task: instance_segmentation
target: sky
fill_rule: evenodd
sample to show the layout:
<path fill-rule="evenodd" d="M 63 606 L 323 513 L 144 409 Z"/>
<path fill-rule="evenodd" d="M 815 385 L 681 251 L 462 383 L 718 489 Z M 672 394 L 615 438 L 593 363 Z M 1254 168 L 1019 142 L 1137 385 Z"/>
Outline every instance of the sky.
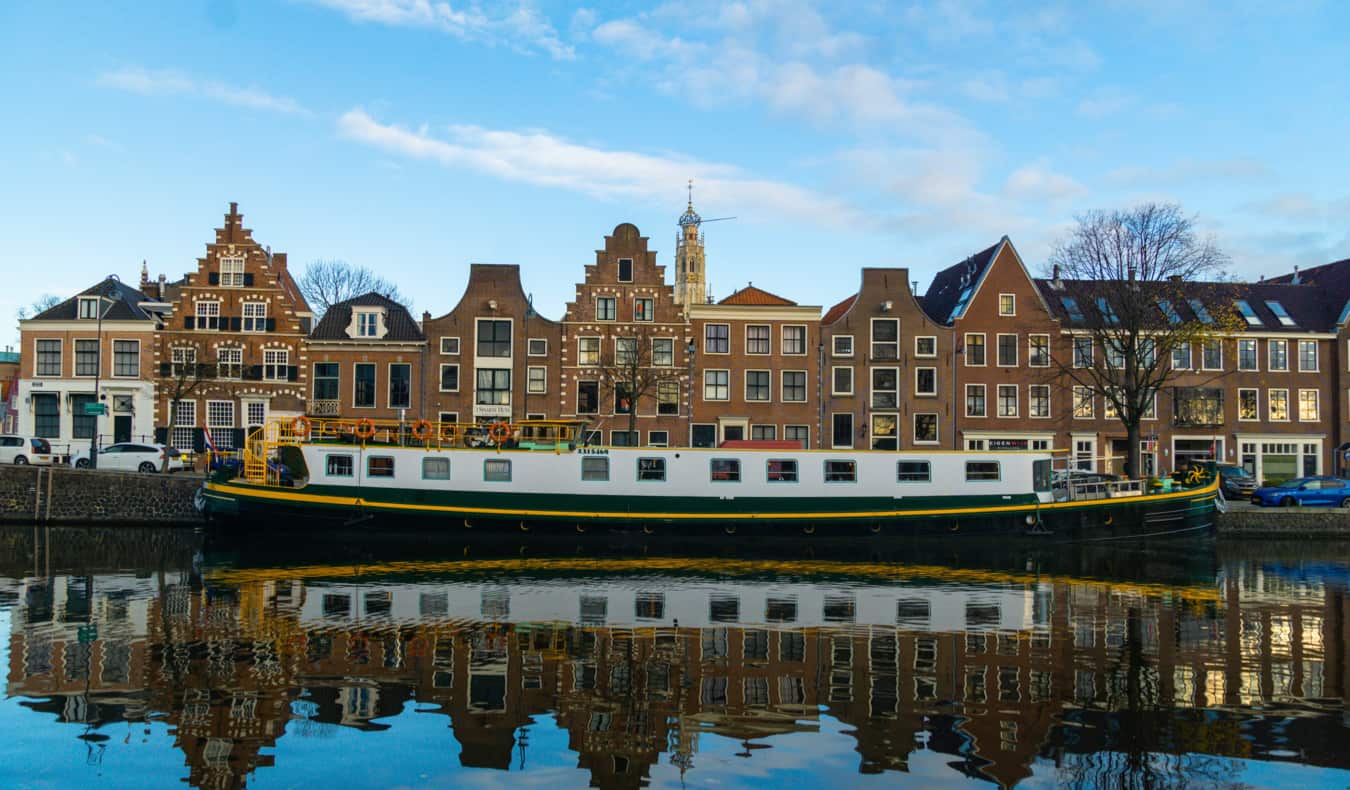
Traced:
<path fill-rule="evenodd" d="M 1350 136 L 1350 3 L 1301 1 L 1109 0 L 1100 3 L 768 1 L 599 4 L 417 0 L 189 0 L 111 4 L 10 0 L 0 3 L 0 315 L 7 319 L 45 293 L 66 297 L 112 273 L 136 283 L 142 262 L 174 279 L 193 267 L 234 200 L 259 241 L 287 254 L 295 271 L 316 259 L 339 259 L 376 269 L 412 298 L 415 313 L 446 314 L 459 300 L 471 262 L 517 263 L 541 313 L 557 319 L 607 233 L 623 221 L 635 223 L 668 267 L 690 179 L 698 212 L 734 220 L 705 225 L 709 281 L 716 299 L 750 282 L 804 304 L 828 306 L 854 292 L 862 265 L 908 267 L 922 292 L 937 271 L 1009 235 L 1034 274 L 1078 214 L 1154 201 L 1178 202 L 1231 258 L 1232 275 L 1254 278 L 1350 257 L 1350 199 L 1344 143 Z M 13 320 L 0 323 L 0 347 L 18 342 Z"/>

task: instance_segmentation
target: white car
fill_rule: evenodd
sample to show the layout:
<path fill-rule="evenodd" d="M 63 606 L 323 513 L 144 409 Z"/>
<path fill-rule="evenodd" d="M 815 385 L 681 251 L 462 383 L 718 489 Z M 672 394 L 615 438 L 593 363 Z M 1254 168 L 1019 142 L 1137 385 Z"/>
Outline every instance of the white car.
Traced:
<path fill-rule="evenodd" d="M 14 435 L 2 435 L 0 439 L 0 463 L 7 464 L 23 465 L 27 464 L 48 465 L 52 464 L 52 449 L 48 440 L 41 438 L 30 438 Z"/>
<path fill-rule="evenodd" d="M 136 471 L 144 473 L 156 473 L 163 468 L 166 455 L 168 459 L 167 471 L 171 472 L 186 469 L 182 454 L 176 449 L 159 444 L 127 443 L 118 443 L 99 449 L 97 468 L 105 470 Z M 87 449 L 75 455 L 71 462 L 76 468 L 90 468 L 89 452 Z"/>

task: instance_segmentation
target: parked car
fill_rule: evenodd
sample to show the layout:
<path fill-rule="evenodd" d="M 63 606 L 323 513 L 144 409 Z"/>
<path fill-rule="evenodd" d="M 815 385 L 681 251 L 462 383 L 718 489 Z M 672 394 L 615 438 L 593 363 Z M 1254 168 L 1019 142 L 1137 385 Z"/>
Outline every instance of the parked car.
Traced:
<path fill-rule="evenodd" d="M 1262 487 L 1255 490 L 1251 497 L 1251 503 L 1266 507 L 1273 506 L 1325 506 L 1350 508 L 1350 480 L 1332 477 L 1318 476 L 1291 479 L 1277 485 Z"/>
<path fill-rule="evenodd" d="M 41 438 L 12 435 L 2 435 L 0 439 L 0 463 L 23 465 L 27 464 L 48 465 L 52 463 L 52 449 L 48 440 Z"/>
<path fill-rule="evenodd" d="M 1250 497 L 1258 487 L 1255 477 L 1241 466 L 1224 464 L 1217 467 L 1221 481 L 1221 488 L 1226 498 L 1233 499 L 1245 499 Z"/>
<path fill-rule="evenodd" d="M 187 468 L 182 455 L 178 450 L 161 444 L 117 443 L 100 449 L 97 463 L 98 469 L 129 471 L 138 471 L 144 473 L 155 473 L 164 468 L 164 459 L 168 460 L 167 471 L 172 472 Z M 87 449 L 76 454 L 72 460 L 72 465 L 78 468 L 90 468 L 89 452 Z"/>

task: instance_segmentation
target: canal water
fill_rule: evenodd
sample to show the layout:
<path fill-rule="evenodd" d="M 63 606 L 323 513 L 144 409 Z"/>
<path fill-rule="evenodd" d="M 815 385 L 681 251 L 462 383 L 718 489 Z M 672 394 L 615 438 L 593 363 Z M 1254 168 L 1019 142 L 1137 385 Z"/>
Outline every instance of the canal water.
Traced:
<path fill-rule="evenodd" d="M 364 533 L 233 538 L 185 530 L 40 528 L 0 529 L 0 661 L 8 671 L 0 716 L 0 785 L 7 787 L 375 787 L 543 785 L 551 788 L 782 787 L 1350 787 L 1350 548 L 1343 544 L 1179 543 L 1152 549 L 825 542 L 677 545 L 604 538 L 547 544 Z"/>

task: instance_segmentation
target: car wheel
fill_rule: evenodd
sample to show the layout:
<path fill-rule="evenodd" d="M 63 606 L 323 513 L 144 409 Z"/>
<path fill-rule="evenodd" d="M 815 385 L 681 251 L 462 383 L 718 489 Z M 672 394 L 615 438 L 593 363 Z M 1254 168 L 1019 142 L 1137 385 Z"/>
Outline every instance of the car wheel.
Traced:
<path fill-rule="evenodd" d="M 1280 502 L 1280 506 L 1285 507 L 1292 507 L 1296 505 L 1296 502 L 1294 498 L 1286 496 Z"/>
<path fill-rule="evenodd" d="M 18 455 L 20 456 L 16 456 L 13 463 L 16 465 L 27 465 L 28 461 L 26 457 L 22 455 Z"/>
<path fill-rule="evenodd" d="M 157 471 L 155 464 L 147 461 L 141 463 L 138 467 L 138 471 L 142 473 L 153 473 Z"/>
<path fill-rule="evenodd" d="M 85 469 L 89 468 L 90 464 L 88 459 L 80 458 L 75 463 L 76 468 Z"/>
<path fill-rule="evenodd" d="M 1350 508 L 1350 497 L 1344 497 L 1339 505 L 1343 508 Z"/>

